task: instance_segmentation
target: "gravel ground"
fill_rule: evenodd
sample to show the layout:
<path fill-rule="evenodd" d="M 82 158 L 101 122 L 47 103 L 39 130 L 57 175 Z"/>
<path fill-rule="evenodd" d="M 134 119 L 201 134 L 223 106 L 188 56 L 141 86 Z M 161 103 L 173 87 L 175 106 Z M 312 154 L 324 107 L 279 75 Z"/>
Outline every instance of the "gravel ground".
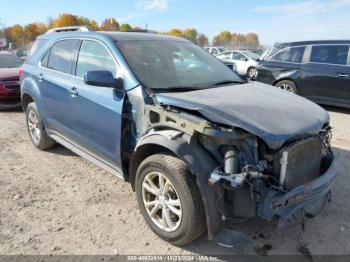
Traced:
<path fill-rule="evenodd" d="M 248 221 L 236 228 L 242 232 L 251 240 L 252 247 L 242 248 L 224 248 L 206 240 L 205 236 L 191 245 L 181 248 L 175 247 L 161 240 L 153 234 L 144 221 L 138 209 L 135 196 L 128 184 L 81 158 L 59 145 L 47 152 L 36 150 L 30 143 L 27 135 L 23 113 L 14 111 L 0 112 L 0 254 L 38 254 L 42 255 L 57 254 L 174 254 L 179 255 L 196 254 L 200 255 L 249 254 L 300 254 L 298 247 L 307 247 L 311 254 L 350 254 L 350 202 L 348 196 L 350 185 L 349 167 L 350 149 L 350 110 L 327 108 L 331 114 L 333 130 L 333 145 L 336 155 L 339 174 L 335 180 L 333 201 L 320 215 L 306 223 L 306 227 L 303 232 L 300 226 L 277 232 L 272 224 L 265 223 L 257 219 Z"/>

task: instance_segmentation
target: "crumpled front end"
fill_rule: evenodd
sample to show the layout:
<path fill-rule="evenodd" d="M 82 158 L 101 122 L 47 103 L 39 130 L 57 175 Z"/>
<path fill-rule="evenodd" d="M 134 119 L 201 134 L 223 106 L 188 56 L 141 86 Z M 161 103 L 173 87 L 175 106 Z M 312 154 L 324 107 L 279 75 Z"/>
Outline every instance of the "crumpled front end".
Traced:
<path fill-rule="evenodd" d="M 223 148 L 223 164 L 213 171 L 208 182 L 212 185 L 221 183 L 224 189 L 224 194 L 217 204 L 223 219 L 229 222 L 243 220 L 250 217 L 258 216 L 265 220 L 279 219 L 279 228 L 303 222 L 306 218 L 310 218 L 319 213 L 330 199 L 332 183 L 336 174 L 333 161 L 333 154 L 329 144 L 330 136 L 330 128 L 326 126 L 317 136 L 311 136 L 299 137 L 287 143 L 278 151 L 272 151 L 257 138 L 252 137 L 246 139 L 239 144 Z"/>
<path fill-rule="evenodd" d="M 267 220 L 271 220 L 276 217 L 280 218 L 278 227 L 283 228 L 294 224 L 301 223 L 307 218 L 311 218 L 318 214 L 331 199 L 331 187 L 336 175 L 335 164 L 333 163 L 325 173 L 318 178 L 311 182 L 300 186 L 286 193 L 282 193 L 273 189 L 269 190 L 260 204 L 259 204 L 257 212 L 260 217 Z"/>
<path fill-rule="evenodd" d="M 333 154 L 330 146 L 331 130 L 326 119 L 317 131 L 310 133 L 306 130 L 302 133 L 296 133 L 277 148 L 266 141 L 259 135 L 242 128 L 231 125 L 217 124 L 204 119 L 202 115 L 194 110 L 187 110 L 162 104 L 161 106 L 148 106 L 145 111 L 149 118 L 149 122 L 144 126 L 158 134 L 164 130 L 176 130 L 178 134 L 169 139 L 175 144 L 180 137 L 186 142 L 180 144 L 176 147 L 167 147 L 185 161 L 191 171 L 196 177 L 206 211 L 206 216 L 209 239 L 213 239 L 217 234 L 231 222 L 239 222 L 249 218 L 258 216 L 266 220 L 280 219 L 280 227 L 297 222 L 302 222 L 305 218 L 315 216 L 329 199 L 333 179 L 336 173 L 332 164 L 333 160 Z"/>

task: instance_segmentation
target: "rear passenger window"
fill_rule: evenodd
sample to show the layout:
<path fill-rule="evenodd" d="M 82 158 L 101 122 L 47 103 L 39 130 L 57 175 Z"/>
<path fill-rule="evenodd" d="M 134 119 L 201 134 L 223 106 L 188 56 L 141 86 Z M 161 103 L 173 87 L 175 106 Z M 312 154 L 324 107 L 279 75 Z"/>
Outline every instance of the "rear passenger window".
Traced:
<path fill-rule="evenodd" d="M 322 45 L 318 46 L 313 46 L 311 55 L 310 62 L 319 63 L 335 64 L 340 65 L 345 65 L 347 64 L 349 48 L 348 46 L 340 45 Z"/>
<path fill-rule="evenodd" d="M 51 49 L 47 64 L 47 68 L 51 69 L 68 74 L 71 74 L 72 64 L 75 52 L 77 49 L 78 44 L 79 40 L 62 40 L 64 41 L 60 41 L 54 45 Z"/>
<path fill-rule="evenodd" d="M 113 58 L 106 48 L 100 44 L 96 42 L 92 41 L 83 41 L 79 54 L 78 59 L 76 71 L 76 75 L 83 78 L 85 73 L 89 71 L 100 70 L 104 71 L 108 71 L 112 73 L 115 78 L 116 76 L 116 65 Z"/>
<path fill-rule="evenodd" d="M 47 41 L 48 40 L 43 39 L 39 39 L 37 40 L 33 43 L 32 47 L 28 56 L 28 58 L 34 55 L 36 52 L 37 51 L 41 49 L 41 47 L 43 47 Z"/>
<path fill-rule="evenodd" d="M 284 62 L 301 63 L 303 58 L 305 47 L 289 47 L 291 48 L 287 48 L 275 54 L 275 55 L 271 57 L 271 60 L 277 61 Z"/>
<path fill-rule="evenodd" d="M 48 66 L 48 64 L 51 48 L 44 56 L 41 61 L 41 64 L 42 66 L 47 68 Z"/>

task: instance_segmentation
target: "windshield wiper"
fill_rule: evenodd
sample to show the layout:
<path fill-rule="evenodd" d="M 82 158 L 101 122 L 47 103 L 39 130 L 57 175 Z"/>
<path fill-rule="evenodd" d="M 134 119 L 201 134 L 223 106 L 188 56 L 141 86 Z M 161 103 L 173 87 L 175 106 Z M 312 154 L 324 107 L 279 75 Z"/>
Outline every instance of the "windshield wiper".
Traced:
<path fill-rule="evenodd" d="M 196 86 L 169 86 L 171 87 L 157 88 L 153 88 L 153 90 L 156 90 L 159 91 L 157 90 L 166 91 L 164 92 L 169 91 L 176 91 L 183 92 L 187 91 L 200 90 L 205 88 L 201 88 Z"/>
<path fill-rule="evenodd" d="M 224 81 L 220 81 L 213 84 L 208 87 L 212 87 L 221 86 L 227 85 L 234 84 L 241 84 L 245 83 L 243 81 L 233 80 L 226 80 Z"/>

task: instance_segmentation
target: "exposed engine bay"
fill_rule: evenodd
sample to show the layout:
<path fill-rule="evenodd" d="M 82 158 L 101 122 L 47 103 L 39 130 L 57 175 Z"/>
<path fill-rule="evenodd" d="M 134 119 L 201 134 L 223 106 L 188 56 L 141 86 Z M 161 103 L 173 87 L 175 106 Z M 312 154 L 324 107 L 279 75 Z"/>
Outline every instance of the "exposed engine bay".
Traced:
<path fill-rule="evenodd" d="M 217 206 L 221 213 L 224 220 L 230 220 L 235 221 L 256 216 L 269 220 L 284 214 L 275 213 L 264 210 L 264 206 L 272 204 L 273 200 L 266 197 L 273 192 L 276 195 L 283 195 L 294 190 L 299 187 L 312 182 L 321 176 L 329 167 L 332 162 L 333 158 L 332 152 L 329 146 L 331 134 L 331 130 L 327 125 L 319 136 L 312 136 L 299 138 L 286 144 L 283 148 L 276 152 L 269 152 L 265 145 L 256 138 L 250 138 L 245 140 L 239 145 L 223 146 L 221 150 L 223 157 L 223 165 L 216 168 L 212 173 L 208 181 L 211 186 L 220 182 L 226 191 L 218 202 Z M 299 196 L 299 199 L 294 199 L 300 201 L 304 199 Z M 270 204 L 265 202 L 270 200 Z"/>
<path fill-rule="evenodd" d="M 192 112 L 169 106 L 149 106 L 145 110 L 149 122 L 146 127 L 154 132 L 171 128 L 181 132 L 177 135 L 187 134 L 196 139 L 200 145 L 211 154 L 218 164 L 209 176 L 207 182 L 210 187 L 219 186 L 223 189 L 216 200 L 216 208 L 223 221 L 234 222 L 257 216 L 267 220 L 282 218 L 281 227 L 302 220 L 307 216 L 313 216 L 322 209 L 324 203 L 328 201 L 330 196 L 330 186 L 333 178 L 333 174 L 316 189 L 311 187 L 310 192 L 302 187 L 318 180 L 329 168 L 333 160 L 333 155 L 330 147 L 331 129 L 327 123 L 317 134 L 298 135 L 284 143 L 283 147 L 277 150 L 271 148 L 259 137 L 240 128 L 215 124 Z M 316 210 L 309 210 L 308 206 L 316 206 L 315 202 L 322 202 Z"/>

